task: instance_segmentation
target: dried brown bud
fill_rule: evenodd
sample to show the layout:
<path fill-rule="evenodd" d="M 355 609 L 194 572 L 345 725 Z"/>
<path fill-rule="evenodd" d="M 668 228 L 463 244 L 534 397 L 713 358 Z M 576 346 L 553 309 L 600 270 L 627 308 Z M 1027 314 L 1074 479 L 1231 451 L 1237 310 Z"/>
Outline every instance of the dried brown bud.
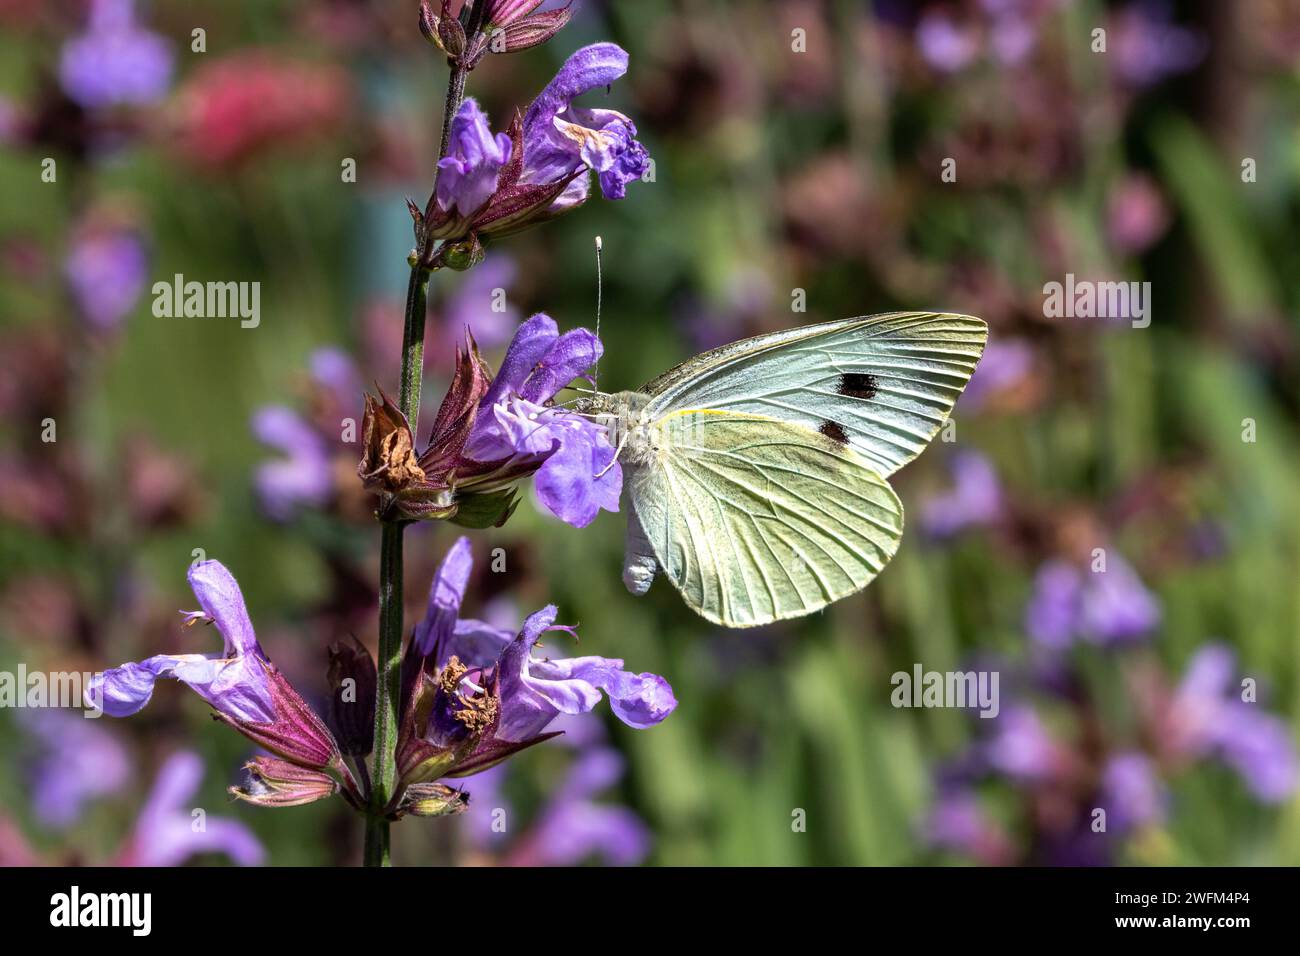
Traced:
<path fill-rule="evenodd" d="M 367 489 L 391 493 L 395 493 L 412 484 L 423 480 L 425 476 L 419 465 L 414 449 L 414 436 L 405 416 L 381 389 L 380 393 L 382 401 L 367 394 L 363 430 L 363 452 L 358 468 L 358 474 Z"/>

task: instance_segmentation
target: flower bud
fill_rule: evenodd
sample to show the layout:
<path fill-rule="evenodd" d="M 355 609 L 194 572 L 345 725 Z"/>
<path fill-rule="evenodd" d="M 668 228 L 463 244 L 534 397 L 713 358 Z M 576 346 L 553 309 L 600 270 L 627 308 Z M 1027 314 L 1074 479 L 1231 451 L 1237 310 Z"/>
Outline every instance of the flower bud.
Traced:
<path fill-rule="evenodd" d="M 403 794 L 395 815 L 399 817 L 405 815 L 423 816 L 428 817 L 449 815 L 459 813 L 468 809 L 468 794 L 437 783 L 422 783 L 409 786 Z"/>
<path fill-rule="evenodd" d="M 492 37 L 487 48 L 492 52 L 511 53 L 531 48 L 547 41 L 566 25 L 571 17 L 571 10 L 567 7 L 533 14 L 499 29 Z"/>
<path fill-rule="evenodd" d="M 456 271 L 465 271 L 480 263 L 485 256 L 485 251 L 478 238 L 477 233 L 471 233 L 468 238 L 458 242 L 450 243 L 440 250 L 440 260 L 441 264 Z"/>
<path fill-rule="evenodd" d="M 257 756 L 243 766 L 248 775 L 245 787 L 229 787 L 229 792 L 238 799 L 263 807 L 278 807 L 299 806 L 332 796 L 340 790 L 338 782 L 327 773 L 306 768 L 273 757 Z"/>
<path fill-rule="evenodd" d="M 463 28 L 457 18 L 449 16 L 444 16 L 438 19 L 437 28 L 440 47 L 451 57 L 459 57 L 464 51 L 466 43 L 466 36 Z"/>
<path fill-rule="evenodd" d="M 395 493 L 425 477 L 414 452 L 414 436 L 405 416 L 381 389 L 382 402 L 367 394 L 363 424 L 362 457 L 358 467 L 358 475 L 366 489 L 389 493 Z"/>

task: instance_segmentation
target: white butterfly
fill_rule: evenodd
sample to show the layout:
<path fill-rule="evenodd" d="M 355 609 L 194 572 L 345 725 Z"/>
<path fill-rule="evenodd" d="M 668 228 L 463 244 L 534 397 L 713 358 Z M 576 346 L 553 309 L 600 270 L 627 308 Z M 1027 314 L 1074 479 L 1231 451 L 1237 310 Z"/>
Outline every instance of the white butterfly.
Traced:
<path fill-rule="evenodd" d="M 598 393 L 578 406 L 612 425 L 623 470 L 628 525 L 623 580 L 633 594 L 644 594 L 660 570 L 672 581 L 688 605 L 711 622 L 730 627 L 750 627 L 808 614 L 865 587 L 894 555 L 903 532 L 903 507 L 885 479 L 918 455 L 941 428 L 974 370 L 987 339 L 985 322 L 967 315 L 910 312 L 847 319 L 754 337 L 714 349 L 677 366 L 634 392 Z"/>

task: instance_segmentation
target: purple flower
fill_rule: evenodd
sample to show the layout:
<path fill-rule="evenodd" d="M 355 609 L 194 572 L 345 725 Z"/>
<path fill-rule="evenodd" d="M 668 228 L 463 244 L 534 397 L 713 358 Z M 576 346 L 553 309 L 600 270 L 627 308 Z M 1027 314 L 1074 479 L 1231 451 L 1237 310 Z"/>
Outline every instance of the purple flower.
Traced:
<path fill-rule="evenodd" d="M 452 121 L 448 155 L 439 161 L 436 194 L 438 206 L 445 211 L 454 210 L 464 217 L 469 217 L 483 206 L 496 190 L 500 171 L 510 158 L 512 146 L 510 137 L 504 133 L 493 136 L 486 117 L 474 100 L 466 98 Z"/>
<path fill-rule="evenodd" d="M 957 789 L 941 794 L 936 800 L 925 820 L 923 832 L 926 841 L 936 847 L 974 856 L 976 850 L 985 840 L 990 827 L 990 822 L 978 798 L 971 790 Z"/>
<path fill-rule="evenodd" d="M 1112 32 L 1112 50 L 1117 73 L 1122 80 L 1136 87 L 1152 86 L 1170 76 L 1190 70 L 1198 64 L 1205 55 L 1208 43 L 1199 33 L 1173 24 L 1170 5 L 1162 0 L 1132 4 L 1121 11 Z"/>
<path fill-rule="evenodd" d="M 984 746 L 984 756 L 990 768 L 1012 779 L 1028 781 L 1043 779 L 1051 775 L 1056 766 L 1057 747 L 1035 711 L 1028 707 L 1016 706 L 1004 710 L 994 721 L 994 735 Z"/>
<path fill-rule="evenodd" d="M 1145 587 L 1132 568 L 1116 555 L 1112 555 L 1105 571 L 1090 574 L 1083 588 L 1080 623 L 1081 635 L 1087 640 L 1104 645 L 1113 645 L 1135 641 L 1154 631 L 1161 621 L 1160 609 L 1154 597 Z"/>
<path fill-rule="evenodd" d="M 266 406 L 256 411 L 251 424 L 252 432 L 259 441 L 284 453 L 284 458 L 259 464 L 254 476 L 254 484 L 259 500 L 269 516 L 278 521 L 288 520 L 300 506 L 320 506 L 327 502 L 332 494 L 333 486 L 329 451 L 324 440 L 298 413 L 285 406 Z"/>
<path fill-rule="evenodd" d="M 1044 647 L 1056 650 L 1064 649 L 1077 639 L 1105 646 L 1131 643 L 1144 637 L 1159 625 L 1161 618 L 1159 605 L 1132 568 L 1117 555 L 1110 554 L 1105 571 L 1086 572 L 1065 561 L 1053 560 L 1043 565 L 1036 575 L 1033 593 L 1025 611 L 1025 628 L 1032 639 Z"/>
<path fill-rule="evenodd" d="M 991 463 L 986 457 L 974 452 L 963 452 L 955 455 L 950 465 L 955 484 L 950 492 L 932 497 L 922 506 L 922 526 L 928 534 L 936 538 L 947 538 L 969 528 L 991 525 L 997 521 L 1002 511 L 1002 494 L 997 475 Z"/>
<path fill-rule="evenodd" d="M 546 405 L 560 389 L 592 367 L 602 354 L 601 342 L 587 329 L 576 329 L 561 335 L 551 318 L 539 313 L 520 326 L 511 342 L 499 371 L 479 403 L 477 419 L 464 448 L 464 456 L 477 462 L 509 462 L 511 467 L 537 461 L 535 485 L 539 500 L 558 517 L 576 527 L 586 527 L 601 509 L 617 512 L 623 474 L 605 429 L 588 419 Z"/>
<path fill-rule="evenodd" d="M 524 119 L 524 159 L 523 182 L 542 184 L 565 179 L 584 165 L 596 171 L 602 192 L 607 199 L 623 199 L 627 182 L 640 178 L 650 166 L 647 151 L 635 138 L 636 128 L 630 118 L 615 110 L 578 107 L 571 105 L 576 96 L 610 85 L 626 73 L 629 54 L 613 43 L 596 43 L 574 52 L 527 110 Z M 575 180 L 556 201 L 553 208 L 569 207 L 586 198 L 588 185 L 584 176 Z"/>
<path fill-rule="evenodd" d="M 485 253 L 479 236 L 505 236 L 564 212 L 587 200 L 590 170 L 595 171 L 606 199 L 624 197 L 626 184 L 649 170 L 647 150 L 635 139 L 636 129 L 630 118 L 614 110 L 577 107 L 571 101 L 579 95 L 610 84 L 627 70 L 628 54 L 612 43 L 590 45 L 574 53 L 521 117 L 517 116 L 506 134 L 493 135 L 484 114 L 471 99 L 464 102 L 453 121 L 448 155 L 439 161 L 440 172 L 435 192 L 423 210 L 410 204 L 422 257 L 429 266 L 447 266 L 462 272 L 482 262 Z"/>
<path fill-rule="evenodd" d="M 86 802 L 118 791 L 127 783 L 131 770 L 131 762 L 125 747 L 95 721 L 72 711 L 52 709 L 40 711 L 19 711 L 24 727 L 41 745 L 41 752 L 32 764 L 30 786 L 33 813 L 41 823 L 51 828 L 64 828 L 76 822 Z"/>
<path fill-rule="evenodd" d="M 582 752 L 565 780 L 542 811 L 523 847 L 511 854 L 511 862 L 520 865 L 572 866 L 594 857 L 614 866 L 630 866 L 640 864 L 649 853 L 651 841 L 648 826 L 634 813 L 625 807 L 594 802 L 593 797 L 617 783 L 624 773 L 623 759 L 610 747 L 595 747 Z"/>
<path fill-rule="evenodd" d="M 556 607 L 548 606 L 528 617 L 517 635 L 479 621 L 457 617 L 473 562 L 467 538 L 460 538 L 452 548 L 432 583 L 428 612 L 414 633 L 417 648 L 440 668 L 446 668 L 453 656 L 469 671 L 460 682 L 472 692 L 494 681 L 499 682 L 499 716 L 495 736 L 511 743 L 537 738 L 558 715 L 590 712 L 606 694 L 616 717 L 638 730 L 659 723 L 671 713 L 677 703 L 666 679 L 650 673 L 634 674 L 623 670 L 623 661 L 592 656 L 575 658 L 534 658 L 533 649 L 544 632 L 573 629 L 555 625 Z"/>
<path fill-rule="evenodd" d="M 970 28 L 963 29 L 949 16 L 941 12 L 933 11 L 925 13 L 916 27 L 916 42 L 921 55 L 929 65 L 941 72 L 950 73 L 957 72 L 969 65 L 979 53 L 979 39 Z"/>
<path fill-rule="evenodd" d="M 453 294 L 448 297 L 442 309 L 444 330 L 452 340 L 460 340 L 468 327 L 477 344 L 486 349 L 494 348 L 507 341 L 520 322 L 519 312 L 503 297 L 498 300 L 498 290 L 504 290 L 514 282 L 518 271 L 514 262 L 506 256 L 497 254 L 488 258 L 479 266 L 467 272 Z M 504 308 L 498 308 L 498 301 L 504 302 Z"/>
<path fill-rule="evenodd" d="M 973 411 L 983 406 L 989 396 L 1013 387 L 1026 378 L 1032 369 L 1034 355 L 1032 347 L 1024 340 L 1009 339 L 989 342 L 981 360 L 959 400 L 962 411 Z"/>
<path fill-rule="evenodd" d="M 1030 637 L 1042 646 L 1056 650 L 1064 649 L 1072 643 L 1076 632 L 1081 588 L 1081 574 L 1075 567 L 1062 560 L 1052 560 L 1040 567 L 1035 577 L 1032 595 L 1025 612 L 1025 628 Z"/>
<path fill-rule="evenodd" d="M 309 358 L 309 366 L 312 379 L 316 385 L 330 393 L 336 402 L 345 407 L 352 406 L 361 390 L 361 384 L 354 361 L 350 355 L 342 349 L 335 347 L 323 347 L 314 351 Z"/>
<path fill-rule="evenodd" d="M 166 95 L 172 74 L 173 54 L 166 38 L 137 26 L 134 18 L 132 0 L 93 0 L 90 22 L 85 33 L 68 41 L 63 48 L 60 65 L 60 82 L 69 97 L 86 108 L 102 108 L 122 104 L 143 105 L 155 102 Z"/>
<path fill-rule="evenodd" d="M 1231 651 L 1222 644 L 1211 644 L 1198 651 L 1191 661 L 1174 699 L 1170 720 L 1171 731 L 1176 735 L 1176 749 L 1194 756 L 1213 756 L 1223 760 L 1239 775 L 1257 798 L 1270 803 L 1283 801 L 1295 792 L 1300 771 L 1295 748 L 1286 722 L 1262 710 L 1257 703 L 1243 700 L 1233 682 L 1234 659 Z"/>
<path fill-rule="evenodd" d="M 138 819 L 131 841 L 118 861 L 120 865 L 162 867 L 179 865 L 196 854 L 223 853 L 238 865 L 255 866 L 263 862 L 264 850 L 254 834 L 242 823 L 236 820 L 205 815 L 200 826 L 189 803 L 199 788 L 204 769 L 200 758 L 192 752 L 182 751 L 169 758 L 160 769 L 156 782 Z"/>
<path fill-rule="evenodd" d="M 970 857 L 983 865 L 1005 865 L 1011 861 L 1011 848 L 1006 834 L 984 808 L 976 791 L 966 784 L 940 783 L 938 795 L 921 823 L 921 837 L 931 847 Z"/>
<path fill-rule="evenodd" d="M 1110 757 L 1103 772 L 1100 803 L 1107 812 L 1109 827 L 1117 832 L 1125 832 L 1140 826 L 1160 822 L 1164 818 L 1168 796 L 1164 785 L 1156 773 L 1151 761 L 1143 754 L 1135 752 L 1123 752 Z"/>
<path fill-rule="evenodd" d="M 92 225 L 80 231 L 73 240 L 64 267 L 65 275 L 80 314 L 94 329 L 113 330 L 133 310 L 146 285 L 149 259 L 145 244 L 140 234 L 132 228 L 106 225 Z"/>
<path fill-rule="evenodd" d="M 220 562 L 209 560 L 192 564 L 187 577 L 203 611 L 187 613 L 187 626 L 209 619 L 221 634 L 225 645 L 222 654 L 157 655 L 137 663 L 131 662 L 95 675 L 87 691 L 87 703 L 116 718 L 137 713 L 149 702 L 157 677 L 170 677 L 186 683 L 220 713 L 238 721 L 267 722 L 276 717 L 267 669 L 267 658 L 258 643 L 237 582 Z"/>

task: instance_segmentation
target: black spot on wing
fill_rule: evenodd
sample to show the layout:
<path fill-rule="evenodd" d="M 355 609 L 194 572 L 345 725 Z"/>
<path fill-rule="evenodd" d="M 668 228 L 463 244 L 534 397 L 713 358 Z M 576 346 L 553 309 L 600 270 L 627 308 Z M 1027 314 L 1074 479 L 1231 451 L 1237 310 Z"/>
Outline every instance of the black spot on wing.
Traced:
<path fill-rule="evenodd" d="M 842 373 L 836 390 L 840 395 L 863 399 L 871 399 L 877 394 L 877 382 L 871 375 L 863 373 Z"/>
<path fill-rule="evenodd" d="M 820 433 L 842 445 L 847 445 L 849 440 L 844 428 L 838 423 L 831 421 L 825 421 L 820 425 L 818 429 Z"/>

